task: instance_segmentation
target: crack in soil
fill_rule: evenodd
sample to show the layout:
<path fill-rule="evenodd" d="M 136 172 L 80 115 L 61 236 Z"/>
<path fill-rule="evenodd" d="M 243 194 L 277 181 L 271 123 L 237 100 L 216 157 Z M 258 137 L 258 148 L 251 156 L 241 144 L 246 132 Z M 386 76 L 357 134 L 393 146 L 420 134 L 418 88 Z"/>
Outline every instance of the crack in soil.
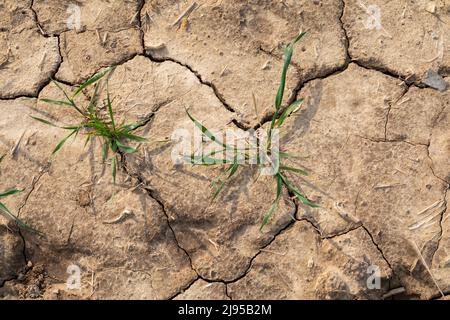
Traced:
<path fill-rule="evenodd" d="M 431 265 L 432 263 L 435 255 L 439 248 L 440 244 L 443 234 L 443 222 L 445 214 L 447 211 L 448 207 L 447 198 L 447 194 L 450 189 L 450 183 L 447 187 L 447 188 L 444 193 L 443 204 L 443 209 L 440 215 L 439 225 L 440 229 L 440 231 L 438 235 L 438 238 L 436 248 L 432 255 L 431 261 Z"/>
<path fill-rule="evenodd" d="M 33 17 L 33 19 L 36 25 L 36 26 L 43 37 L 49 38 L 52 36 L 48 34 L 43 30 L 43 29 L 40 23 L 38 18 L 37 13 L 33 7 L 34 3 L 34 0 L 31 0 L 30 7 L 28 8 L 32 11 Z"/>
<path fill-rule="evenodd" d="M 140 39 L 142 50 L 142 52 L 145 52 L 145 39 L 144 41 L 145 34 L 142 27 L 142 20 L 141 16 L 143 8 L 144 7 L 146 3 L 145 0 L 140 0 L 139 5 L 138 3 L 137 18 L 136 16 L 138 25 L 137 26 L 140 32 Z"/>
<path fill-rule="evenodd" d="M 349 52 L 349 47 L 350 43 L 347 31 L 344 26 L 343 19 L 342 21 L 345 12 L 346 6 L 345 0 L 342 0 L 341 5 L 341 12 L 339 17 L 339 21 L 344 35 L 344 44 L 346 56 L 346 59 L 349 63 L 352 59 Z"/>
<path fill-rule="evenodd" d="M 209 283 L 221 283 L 225 284 L 226 288 L 226 294 L 231 300 L 232 298 L 228 292 L 227 284 L 233 283 L 238 281 L 246 276 L 250 270 L 254 261 L 258 255 L 262 253 L 264 249 L 274 242 L 276 238 L 286 230 L 291 227 L 298 220 L 294 220 L 294 219 L 285 226 L 278 231 L 267 244 L 260 248 L 258 252 L 251 258 L 246 269 L 243 273 L 232 280 L 224 281 L 226 280 L 212 280 L 201 276 L 195 268 L 193 264 L 192 259 L 186 249 L 181 246 L 177 238 L 176 233 L 170 223 L 170 219 L 165 207 L 164 203 L 153 190 L 146 186 L 144 179 L 138 174 L 130 173 L 125 162 L 122 166 L 126 174 L 137 179 L 142 188 L 143 188 L 149 197 L 153 199 L 158 203 L 166 218 L 166 222 L 172 233 L 175 241 L 178 247 L 185 253 L 189 260 L 191 269 L 196 273 L 197 277 L 192 281 L 185 286 L 180 291 L 168 299 L 171 300 L 175 298 L 182 293 L 189 289 L 197 280 L 201 279 Z M 296 209 L 296 213 L 298 209 L 298 205 L 294 202 Z"/>
<path fill-rule="evenodd" d="M 388 104 L 388 109 L 386 115 L 385 123 L 384 128 L 384 140 L 387 141 L 388 141 L 388 137 L 387 139 L 388 133 L 388 124 L 390 115 L 392 108 L 393 105 L 396 104 L 408 93 L 411 86 L 409 85 L 408 87 L 408 84 L 404 90 L 395 101 L 390 101 Z"/>
<path fill-rule="evenodd" d="M 398 277 L 392 265 L 386 257 L 383 251 L 376 241 L 375 242 L 374 238 L 368 228 L 361 224 L 361 226 L 369 236 L 373 244 L 379 252 L 381 255 L 383 259 L 387 264 L 391 270 L 394 276 L 397 276 L 400 280 L 400 277 Z"/>
<path fill-rule="evenodd" d="M 18 211 L 17 216 L 20 217 L 20 215 L 21 211 L 26 204 L 29 198 L 33 192 L 37 183 L 38 183 L 43 175 L 49 171 L 51 163 L 49 161 L 41 170 L 36 179 L 34 177 L 31 184 L 31 188 L 29 192 L 27 193 L 23 202 L 19 208 L 18 207 Z"/>
<path fill-rule="evenodd" d="M 30 190 L 25 197 L 24 201 L 23 202 L 19 208 L 17 213 L 17 217 L 20 217 L 20 214 L 22 210 L 25 206 L 34 190 L 37 184 L 40 180 L 44 174 L 48 173 L 51 163 L 49 162 L 42 170 L 39 174 L 37 178 L 32 181 Z M 24 260 L 24 264 L 26 265 L 28 261 L 27 255 L 26 252 L 26 240 L 23 234 L 21 229 L 19 227 L 18 231 L 18 235 L 19 235 L 21 239 L 23 244 L 22 253 Z"/>
<path fill-rule="evenodd" d="M 144 56 L 150 59 L 152 62 L 161 63 L 168 61 L 175 63 L 187 69 L 196 76 L 200 83 L 209 87 L 212 89 L 215 95 L 221 102 L 227 110 L 233 113 L 236 113 L 235 109 L 226 102 L 222 94 L 218 90 L 216 86 L 211 82 L 204 80 L 201 74 L 189 65 L 181 62 L 171 57 L 157 58 L 153 56 L 147 50 L 144 52 Z M 244 127 L 246 125 L 239 124 Z"/>

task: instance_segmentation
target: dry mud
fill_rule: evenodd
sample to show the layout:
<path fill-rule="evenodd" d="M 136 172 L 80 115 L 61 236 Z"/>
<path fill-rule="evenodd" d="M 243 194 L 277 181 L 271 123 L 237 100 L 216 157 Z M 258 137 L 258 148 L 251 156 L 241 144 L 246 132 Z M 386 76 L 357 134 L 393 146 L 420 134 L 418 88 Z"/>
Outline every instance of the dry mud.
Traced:
<path fill-rule="evenodd" d="M 0 216 L 0 298 L 11 299 L 362 299 L 405 298 L 434 299 L 450 293 L 450 107 L 450 91 L 432 88 L 425 74 L 431 69 L 450 82 L 449 38 L 450 34 L 450 2 L 443 0 L 372 0 L 196 1 L 200 5 L 178 24 L 173 24 L 191 1 L 159 0 L 76 1 L 45 0 L 23 1 L 0 1 L 0 154 L 7 153 L 0 167 L 0 190 L 16 187 L 25 189 L 21 194 L 4 199 L 5 204 L 25 221 L 46 234 L 42 236 L 20 230 Z M 185 107 L 209 127 L 244 131 L 265 124 L 271 115 L 281 67 L 283 47 L 301 28 L 308 33 L 295 50 L 283 105 L 301 97 L 306 101 L 301 110 L 287 119 L 282 134 L 282 145 L 291 152 L 302 156 L 299 161 L 311 174 L 304 179 L 292 178 L 320 208 L 307 208 L 283 193 L 280 207 L 262 233 L 259 229 L 263 214 L 269 209 L 277 188 L 269 176 L 257 178 L 252 170 L 243 170 L 213 203 L 209 185 L 220 169 L 200 166 L 174 165 L 171 158 L 172 144 L 157 143 L 181 128 L 192 129 Z M 66 123 L 77 121 L 77 113 L 41 102 L 40 98 L 63 99 L 49 77 L 59 80 L 66 89 L 72 89 L 106 66 L 118 65 L 109 82 L 118 121 L 145 121 L 136 131 L 150 139 L 135 155 L 125 157 L 114 187 L 108 166 L 102 164 L 98 140 L 86 148 L 81 138 L 67 144 L 56 157 L 49 156 L 65 132 L 34 121 L 29 115 L 43 116 Z M 74 290 L 66 285 L 74 269 L 79 267 L 80 287 Z M 381 279 L 379 288 L 367 284 L 374 265 Z M 79 10 L 80 24 L 73 28 L 73 15 Z M 253 109 L 253 94 L 256 98 L 258 113 Z M 380 26 L 373 20 L 378 14 Z"/>

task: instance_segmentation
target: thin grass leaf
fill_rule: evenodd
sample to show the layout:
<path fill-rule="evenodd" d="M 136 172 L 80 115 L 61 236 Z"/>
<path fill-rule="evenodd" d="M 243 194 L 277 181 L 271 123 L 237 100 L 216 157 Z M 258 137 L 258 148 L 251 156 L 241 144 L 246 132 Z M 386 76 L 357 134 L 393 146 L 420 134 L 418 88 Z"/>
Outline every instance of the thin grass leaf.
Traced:
<path fill-rule="evenodd" d="M 85 141 L 83 148 L 85 148 L 90 141 L 91 140 L 91 136 L 92 135 L 88 134 Z"/>
<path fill-rule="evenodd" d="M 305 32 L 300 32 L 298 36 L 297 34 L 297 37 L 291 42 L 291 46 L 293 46 L 303 38 L 303 36 L 307 33 Z"/>
<path fill-rule="evenodd" d="M 40 235 L 44 235 L 43 233 L 35 229 L 23 222 L 17 217 L 9 211 L 9 210 L 4 204 L 0 202 L 0 214 L 13 221 L 18 225 L 24 229 L 29 231 Z"/>
<path fill-rule="evenodd" d="M 228 179 L 230 179 L 237 171 L 239 167 L 239 164 L 238 163 L 234 163 L 230 168 L 229 170 L 229 174 L 227 178 Z"/>
<path fill-rule="evenodd" d="M 185 156 L 183 157 L 186 161 L 193 165 L 203 165 L 208 166 L 222 164 L 232 164 L 235 162 L 229 161 L 226 159 L 218 159 L 214 158 L 204 155 L 197 156 L 195 155 L 191 155 L 189 156 Z"/>
<path fill-rule="evenodd" d="M 39 99 L 39 100 L 44 102 L 47 103 L 57 105 L 67 105 L 72 107 L 72 104 L 70 102 L 58 100 L 54 100 L 42 98 L 43 99 Z"/>
<path fill-rule="evenodd" d="M 281 167 L 280 165 L 280 170 L 285 170 L 290 171 L 301 174 L 307 176 L 308 174 L 305 170 L 298 168 L 287 166 L 282 165 Z"/>
<path fill-rule="evenodd" d="M 280 175 L 278 174 L 276 175 L 277 185 L 277 190 L 276 197 L 268 211 L 265 216 L 260 227 L 260 231 L 262 231 L 263 227 L 267 224 L 274 211 L 275 211 L 278 206 L 279 201 L 282 193 L 282 179 Z"/>
<path fill-rule="evenodd" d="M 62 88 L 58 82 L 52 78 L 51 79 L 52 83 L 54 83 L 61 92 L 62 90 L 62 92 L 68 100 L 71 100 L 68 95 L 66 91 Z"/>
<path fill-rule="evenodd" d="M 213 195 L 212 200 L 213 201 L 215 200 L 220 193 L 224 187 L 225 185 L 225 181 L 220 180 L 220 186 L 216 188 L 216 190 Z"/>
<path fill-rule="evenodd" d="M 33 116 L 29 116 L 33 119 L 45 124 L 48 125 L 59 128 L 70 130 L 77 130 L 81 128 L 80 126 L 73 126 L 75 125 L 69 126 L 60 126 L 53 123 L 45 119 Z"/>
<path fill-rule="evenodd" d="M 281 79 L 279 87 L 277 93 L 275 101 L 275 106 L 277 113 L 280 108 L 282 103 L 285 87 L 286 81 L 287 71 L 290 64 L 293 52 L 293 51 L 292 47 L 288 46 L 285 48 L 284 55 L 284 63 L 282 71 Z"/>
<path fill-rule="evenodd" d="M 144 122 L 138 122 L 140 123 L 135 123 L 124 125 L 121 126 L 119 130 L 119 131 L 123 132 L 127 132 L 132 131 L 139 127 L 143 125 Z"/>
<path fill-rule="evenodd" d="M 283 124 L 287 117 L 298 110 L 303 102 L 303 99 L 300 99 L 291 104 L 282 114 L 278 120 L 277 120 L 275 125 L 278 127 L 279 127 Z"/>
<path fill-rule="evenodd" d="M 257 119 L 259 120 L 259 116 L 257 104 L 256 99 L 254 92 L 252 92 L 253 107 L 254 107 L 255 114 Z"/>
<path fill-rule="evenodd" d="M 83 90 L 87 87 L 93 84 L 98 81 L 102 78 L 108 73 L 114 69 L 116 67 L 110 67 L 104 71 L 96 74 L 85 82 L 79 86 L 72 96 L 72 100 Z"/>
<path fill-rule="evenodd" d="M 212 201 L 213 200 L 217 197 L 224 187 L 227 180 L 228 180 L 235 174 L 239 167 L 239 164 L 237 163 L 233 163 L 233 164 L 229 166 L 229 168 L 224 172 L 229 174 L 228 175 L 227 178 L 222 181 L 223 180 L 218 180 L 222 183 L 220 185 L 216 190 L 216 191 L 213 195 Z"/>
<path fill-rule="evenodd" d="M 301 156 L 296 154 L 285 152 L 278 151 L 280 152 L 278 153 L 281 159 L 282 158 L 301 158 Z"/>
<path fill-rule="evenodd" d="M 114 117 L 112 109 L 111 99 L 110 98 L 109 87 L 108 80 L 107 82 L 107 102 L 108 110 L 112 126 L 113 131 L 117 130 L 116 129 L 115 124 Z"/>
<path fill-rule="evenodd" d="M 64 126 L 60 127 L 60 128 L 68 130 L 75 130 L 79 131 L 83 126 L 84 128 L 84 124 L 82 125 L 74 126 L 76 125 L 69 126 Z"/>
<path fill-rule="evenodd" d="M 4 154 L 2 155 L 0 155 L 0 162 L 2 162 L 2 161 L 5 157 L 7 155 Z"/>
<path fill-rule="evenodd" d="M 106 160 L 108 152 L 109 147 L 109 143 L 107 141 L 102 144 L 102 162 L 104 163 Z"/>
<path fill-rule="evenodd" d="M 132 134 L 131 134 L 127 132 L 119 132 L 119 135 L 124 138 L 140 142 L 146 142 L 147 140 L 147 138 L 142 137 Z"/>
<path fill-rule="evenodd" d="M 92 94 L 87 110 L 88 108 L 88 112 L 92 115 L 94 115 L 96 111 L 94 108 L 94 101 L 96 98 L 98 94 L 98 90 L 99 86 L 98 84 L 99 83 L 95 84 L 94 91 L 93 96 Z"/>
<path fill-rule="evenodd" d="M 111 162 L 112 170 L 113 183 L 116 184 L 116 180 L 117 166 L 117 160 L 115 155 L 112 159 L 112 164 Z"/>
<path fill-rule="evenodd" d="M 77 130 L 73 130 L 70 134 L 60 141 L 55 148 L 52 153 L 53 155 L 57 153 L 62 147 L 67 140 L 73 135 L 77 132 Z"/>
<path fill-rule="evenodd" d="M 64 95 L 68 101 L 70 106 L 71 106 L 78 112 L 83 115 L 84 115 L 83 111 L 78 108 L 75 103 L 73 99 L 69 97 L 66 91 L 62 88 L 58 82 L 53 79 L 50 80 L 57 86 L 57 88 L 61 91 L 62 91 Z"/>
<path fill-rule="evenodd" d="M 72 99 L 71 100 L 67 93 L 57 81 L 53 79 L 51 79 L 52 83 L 54 83 L 61 92 L 62 90 L 62 92 L 68 101 L 72 103 L 73 105 L 74 103 Z"/>
<path fill-rule="evenodd" d="M 311 207 L 315 208 L 319 207 L 319 205 L 312 202 L 308 199 L 293 185 L 290 182 L 286 177 L 280 174 L 280 176 L 282 179 L 284 183 L 290 192 L 292 192 L 297 198 L 299 200 L 304 204 Z"/>
<path fill-rule="evenodd" d="M 137 150 L 135 148 L 125 145 L 118 141 L 116 141 L 117 146 L 124 152 L 127 153 L 132 154 L 130 153 L 135 153 Z"/>
<path fill-rule="evenodd" d="M 212 141 L 226 148 L 231 148 L 224 143 L 211 132 L 210 133 L 209 129 L 204 126 L 192 116 L 191 115 L 186 108 L 186 112 L 188 116 L 195 125 L 196 127 L 200 129 L 202 133 Z"/>
<path fill-rule="evenodd" d="M 32 118 L 47 125 L 50 125 L 51 126 L 60 128 L 61 127 L 45 119 L 33 116 L 29 116 Z"/>
<path fill-rule="evenodd" d="M 110 140 L 110 147 L 113 153 L 116 153 L 118 151 L 118 147 L 116 141 L 114 140 Z"/>
<path fill-rule="evenodd" d="M 0 194 L 0 198 L 2 198 L 12 195 L 22 192 L 23 192 L 23 190 L 15 189 L 11 189 L 6 191 L 5 191 L 1 193 Z"/>
<path fill-rule="evenodd" d="M 280 83 L 276 97 L 275 102 L 276 112 L 277 110 L 277 113 L 281 106 L 285 89 L 286 77 L 288 68 L 291 62 L 292 57 L 293 53 L 293 48 L 296 43 L 305 35 L 305 32 L 301 32 L 284 50 L 284 61 Z"/>

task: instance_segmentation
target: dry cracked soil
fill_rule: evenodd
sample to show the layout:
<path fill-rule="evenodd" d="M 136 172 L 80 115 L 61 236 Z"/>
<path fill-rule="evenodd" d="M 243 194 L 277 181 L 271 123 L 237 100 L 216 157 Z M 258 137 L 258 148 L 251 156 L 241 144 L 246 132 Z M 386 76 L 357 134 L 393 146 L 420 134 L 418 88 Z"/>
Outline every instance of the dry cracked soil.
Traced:
<path fill-rule="evenodd" d="M 450 293 L 450 90 L 450 1 L 446 0 L 248 0 L 197 0 L 194 10 L 187 10 L 195 1 L 167 0 L 0 0 L 0 154 L 6 154 L 0 166 L 0 191 L 16 187 L 25 191 L 1 201 L 24 221 L 44 233 L 44 237 L 19 228 L 0 215 L 0 298 L 8 299 L 440 299 Z M 265 126 L 273 112 L 273 104 L 283 63 L 283 48 L 301 29 L 308 32 L 296 48 L 289 72 L 283 107 L 300 97 L 306 99 L 301 109 L 287 119 L 281 134 L 281 143 L 288 151 L 302 156 L 297 161 L 310 172 L 308 178 L 291 177 L 320 208 L 306 207 L 284 192 L 279 207 L 262 232 L 260 224 L 275 195 L 276 184 L 270 176 L 257 177 L 251 167 L 232 180 L 215 201 L 211 201 L 210 184 L 221 168 L 173 164 L 171 143 L 163 143 L 179 128 L 193 129 L 185 108 L 210 128 L 244 131 Z M 45 103 L 41 98 L 64 99 L 50 78 L 57 79 L 66 90 L 72 90 L 103 68 L 117 65 L 108 82 L 117 121 L 142 121 L 136 132 L 150 139 L 133 154 L 124 157 L 114 186 L 108 166 L 102 163 L 99 141 L 94 140 L 86 147 L 82 138 L 72 140 L 55 156 L 50 156 L 54 147 L 67 132 L 36 121 L 29 116 L 44 116 L 67 124 L 78 120 L 76 111 Z M 79 95 L 80 103 L 87 102 L 87 97 Z"/>

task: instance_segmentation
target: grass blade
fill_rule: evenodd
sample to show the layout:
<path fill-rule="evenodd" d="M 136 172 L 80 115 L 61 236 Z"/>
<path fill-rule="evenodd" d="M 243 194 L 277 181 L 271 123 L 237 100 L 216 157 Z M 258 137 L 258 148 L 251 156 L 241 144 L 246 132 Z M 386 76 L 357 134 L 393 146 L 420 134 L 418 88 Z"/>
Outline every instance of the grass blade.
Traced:
<path fill-rule="evenodd" d="M 229 171 L 229 175 L 228 175 L 227 179 L 229 179 L 235 174 L 239 167 L 239 164 L 237 163 L 233 163 L 233 165 L 231 165 L 231 166 L 228 171 Z"/>
<path fill-rule="evenodd" d="M 117 166 L 117 160 L 115 155 L 112 159 L 112 164 L 111 162 L 112 170 L 113 183 L 116 184 L 116 180 Z"/>
<path fill-rule="evenodd" d="M 277 154 L 279 154 L 280 158 L 302 158 L 300 155 L 295 154 L 286 152 L 281 152 L 281 151 Z M 303 159 L 304 158 L 306 157 L 303 157 Z"/>
<path fill-rule="evenodd" d="M 104 163 L 106 160 L 109 148 L 109 143 L 106 141 L 105 141 L 102 146 L 102 162 Z"/>
<path fill-rule="evenodd" d="M 90 141 L 91 140 L 91 136 L 92 135 L 88 134 L 85 141 L 83 148 L 85 148 Z"/>
<path fill-rule="evenodd" d="M 15 189 L 11 189 L 6 191 L 5 191 L 1 193 L 0 194 L 0 198 L 2 198 L 22 192 L 24 190 Z"/>
<path fill-rule="evenodd" d="M 277 93 L 275 101 L 275 106 L 277 112 L 280 108 L 282 103 L 285 87 L 287 71 L 291 61 L 292 57 L 293 51 L 292 47 L 288 46 L 285 48 L 284 55 L 284 63 L 282 71 L 281 79 L 279 87 Z"/>
<path fill-rule="evenodd" d="M 33 116 L 29 116 L 32 118 L 47 125 L 50 125 L 51 126 L 60 128 L 61 127 L 45 119 Z"/>
<path fill-rule="evenodd" d="M 69 102 L 58 100 L 54 100 L 42 98 L 43 99 L 39 99 L 39 100 L 44 102 L 47 103 L 57 105 L 67 105 L 72 107 L 72 104 Z"/>
<path fill-rule="evenodd" d="M 118 141 L 116 141 L 116 143 L 120 150 L 124 151 L 123 152 L 131 154 L 131 153 L 135 153 L 137 150 L 135 148 L 125 145 Z"/>
<path fill-rule="evenodd" d="M 290 182 L 286 177 L 280 174 L 280 176 L 288 189 L 290 191 L 296 196 L 298 200 L 299 200 L 304 204 L 310 207 L 316 208 L 320 206 L 312 202 L 308 199 L 293 185 Z"/>
<path fill-rule="evenodd" d="M 116 67 L 111 67 L 102 72 L 97 73 L 85 82 L 79 86 L 72 96 L 72 100 L 83 90 L 87 87 L 93 84 L 98 81 L 102 78 L 108 73 L 114 69 Z"/>
<path fill-rule="evenodd" d="M 110 97 L 108 80 L 107 83 L 107 102 L 108 110 L 112 126 L 114 132 L 116 130 L 114 118 L 112 109 L 112 105 Z"/>
<path fill-rule="evenodd" d="M 300 32 L 294 40 L 285 48 L 284 55 L 284 63 L 282 71 L 281 79 L 279 88 L 276 96 L 275 103 L 276 110 L 277 112 L 280 108 L 282 103 L 285 87 L 287 71 L 292 59 L 294 45 L 305 35 L 305 32 Z"/>
<path fill-rule="evenodd" d="M 44 235 L 43 233 L 31 227 L 23 222 L 17 217 L 9 211 L 9 210 L 4 204 L 0 202 L 0 213 L 7 218 L 13 221 L 18 225 L 24 229 L 40 235 Z"/>
<path fill-rule="evenodd" d="M 73 107 L 74 105 L 74 103 L 72 99 L 70 99 L 70 98 L 65 90 L 61 87 L 59 83 L 53 79 L 51 79 L 51 80 L 64 95 L 69 102 L 70 102 Z"/>
<path fill-rule="evenodd" d="M 224 143 L 220 141 L 217 137 L 198 121 L 189 113 L 187 109 L 186 108 L 186 112 L 188 116 L 195 125 L 196 127 L 200 129 L 202 133 L 212 141 L 224 147 L 225 148 L 231 148 L 229 147 Z"/>
<path fill-rule="evenodd" d="M 97 83 L 94 88 L 94 92 L 93 95 L 92 95 L 87 109 L 88 109 L 89 114 L 94 115 L 96 110 L 95 110 L 94 106 L 94 102 L 98 94 L 98 90 L 99 86 L 98 83 Z"/>
<path fill-rule="evenodd" d="M 113 153 L 116 153 L 118 151 L 118 147 L 116 142 L 115 140 L 111 140 L 109 141 L 110 147 Z"/>
<path fill-rule="evenodd" d="M 143 125 L 146 122 L 139 122 L 141 123 L 136 123 L 124 125 L 121 126 L 120 131 L 127 132 L 134 130 L 139 127 Z"/>
<path fill-rule="evenodd" d="M 301 40 L 306 33 L 307 32 L 300 32 L 298 36 L 297 34 L 297 37 L 291 42 L 291 46 L 295 45 L 295 44 Z"/>
<path fill-rule="evenodd" d="M 198 155 L 200 156 L 195 155 L 192 155 L 188 156 L 184 156 L 185 160 L 193 165 L 206 165 L 206 166 L 222 164 L 232 164 L 235 162 L 230 161 L 227 159 L 218 159 L 205 155 Z"/>
<path fill-rule="evenodd" d="M 276 198 L 273 202 L 271 206 L 266 214 L 260 227 L 260 231 L 262 231 L 263 227 L 267 224 L 271 216 L 278 206 L 279 201 L 281 196 L 282 190 L 282 179 L 280 175 L 278 174 L 276 175 L 277 185 L 277 189 Z"/>
<path fill-rule="evenodd" d="M 228 175 L 227 178 L 223 180 L 224 181 L 218 179 L 221 183 L 219 187 L 216 190 L 213 196 L 212 200 L 214 200 L 222 190 L 227 180 L 228 180 L 235 174 L 239 167 L 239 165 L 238 163 L 234 163 L 229 166 L 229 168 L 224 172 L 229 174 Z"/>
<path fill-rule="evenodd" d="M 300 99 L 291 104 L 282 114 L 276 123 L 276 126 L 280 127 L 284 122 L 287 117 L 298 110 L 303 102 L 303 99 Z"/>
<path fill-rule="evenodd" d="M 297 173 L 299 173 L 303 175 L 307 176 L 308 174 L 305 170 L 298 168 L 287 166 L 282 165 L 281 167 L 280 165 L 280 170 L 284 170 L 291 171 Z"/>
<path fill-rule="evenodd" d="M 70 98 L 64 89 L 60 86 L 58 82 L 53 79 L 50 80 L 56 85 L 59 90 L 63 92 L 64 95 L 68 101 L 69 102 L 68 105 L 72 106 L 78 112 L 83 115 L 85 114 L 76 106 L 76 105 L 73 99 Z M 41 100 L 43 100 L 42 98 Z"/>
<path fill-rule="evenodd" d="M 52 153 L 53 155 L 57 153 L 62 147 L 67 140 L 73 135 L 79 131 L 77 130 L 73 130 L 70 134 L 60 141 L 55 148 Z"/>
<path fill-rule="evenodd" d="M 118 134 L 124 138 L 140 142 L 146 142 L 147 140 L 147 138 L 142 137 L 132 134 L 131 134 L 127 132 L 122 131 Z"/>

